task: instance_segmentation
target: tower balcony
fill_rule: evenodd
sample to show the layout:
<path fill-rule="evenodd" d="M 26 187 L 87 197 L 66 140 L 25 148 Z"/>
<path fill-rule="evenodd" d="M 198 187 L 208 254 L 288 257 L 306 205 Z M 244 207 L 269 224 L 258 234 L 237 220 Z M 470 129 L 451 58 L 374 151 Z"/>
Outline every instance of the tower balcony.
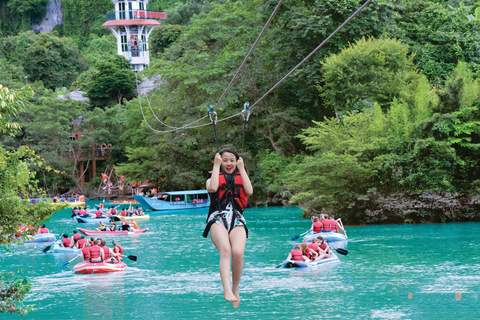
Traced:
<path fill-rule="evenodd" d="M 160 12 L 141 10 L 126 10 L 124 11 L 115 11 L 107 12 L 107 21 L 116 20 L 121 20 L 144 19 L 152 19 L 159 20 L 157 19 L 166 20 L 167 18 L 166 12 Z"/>

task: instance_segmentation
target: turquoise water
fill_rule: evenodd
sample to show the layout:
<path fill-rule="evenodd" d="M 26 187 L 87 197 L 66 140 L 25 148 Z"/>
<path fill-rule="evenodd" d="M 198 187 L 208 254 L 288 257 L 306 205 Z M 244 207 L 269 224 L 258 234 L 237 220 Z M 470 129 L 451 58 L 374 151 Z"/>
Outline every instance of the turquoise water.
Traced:
<path fill-rule="evenodd" d="M 149 228 L 148 233 L 135 236 L 115 236 L 123 246 L 126 254 L 139 256 L 137 262 L 125 260 L 129 268 L 124 272 L 108 274 L 80 275 L 72 273 L 73 262 L 64 271 L 58 267 L 72 257 L 42 252 L 45 245 L 13 247 L 14 253 L 10 253 L 0 246 L 0 269 L 4 271 L 20 271 L 20 275 L 28 276 L 34 284 L 24 304 L 33 305 L 37 310 L 24 317 L 2 314 L 1 319 L 250 319 L 324 319 L 328 318 L 349 319 L 479 319 L 480 259 L 478 238 L 480 223 L 462 223 L 415 225 L 361 226 L 347 227 L 349 239 L 348 256 L 340 256 L 340 263 L 308 270 L 276 269 L 275 266 L 284 260 L 292 246 L 291 237 L 309 229 L 309 221 L 300 218 L 302 211 L 296 207 L 282 208 L 250 208 L 245 214 L 250 232 L 245 255 L 245 265 L 240 292 L 242 299 L 239 309 L 232 309 L 231 304 L 224 300 L 218 272 L 218 254 L 210 240 L 201 238 L 206 212 L 202 210 L 190 214 L 158 215 L 151 214 L 151 220 L 138 222 L 139 226 Z M 72 231 L 79 224 L 69 218 L 71 213 L 69 209 L 56 212 L 47 224 L 51 231 L 59 234 Z M 114 237 L 104 237 L 109 244 Z"/>

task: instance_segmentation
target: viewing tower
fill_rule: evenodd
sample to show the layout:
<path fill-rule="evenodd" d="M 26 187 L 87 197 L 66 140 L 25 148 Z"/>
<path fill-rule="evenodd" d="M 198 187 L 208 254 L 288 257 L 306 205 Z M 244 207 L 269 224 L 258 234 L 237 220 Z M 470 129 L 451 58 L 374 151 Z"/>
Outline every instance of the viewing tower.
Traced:
<path fill-rule="evenodd" d="M 145 11 L 149 0 L 112 0 L 116 10 L 112 12 L 107 12 L 107 21 L 101 26 L 111 30 L 117 40 L 117 48 L 118 54 L 126 57 L 130 62 L 134 71 L 139 71 L 144 69 L 144 67 L 149 65 L 150 60 L 149 56 L 148 41 L 150 34 L 154 28 L 162 24 L 156 20 L 161 19 L 166 20 L 166 12 L 159 12 Z"/>

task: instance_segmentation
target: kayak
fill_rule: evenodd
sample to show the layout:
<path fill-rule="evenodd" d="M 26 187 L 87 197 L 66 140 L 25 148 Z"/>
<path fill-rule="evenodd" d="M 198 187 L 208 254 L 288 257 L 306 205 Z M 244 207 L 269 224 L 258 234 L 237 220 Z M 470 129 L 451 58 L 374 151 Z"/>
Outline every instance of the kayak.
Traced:
<path fill-rule="evenodd" d="M 287 261 L 281 265 L 281 267 L 286 268 L 312 268 L 327 264 L 337 263 L 340 262 L 339 258 L 332 252 L 330 258 L 326 258 L 324 259 L 307 262 L 303 261 L 295 261 L 291 260 Z"/>
<path fill-rule="evenodd" d="M 117 272 L 125 270 L 127 266 L 124 262 L 114 263 L 108 263 L 100 262 L 96 263 L 86 262 L 82 262 L 75 265 L 73 269 L 75 273 L 85 274 L 102 273 Z"/>
<path fill-rule="evenodd" d="M 336 232 L 328 231 L 330 232 L 323 232 L 311 234 L 308 234 L 302 239 L 306 242 L 311 242 L 312 239 L 318 237 L 318 236 L 322 236 L 324 240 L 330 243 L 332 242 L 339 241 L 347 241 L 348 237 L 344 234 Z"/>
<path fill-rule="evenodd" d="M 123 231 L 119 230 L 113 231 L 106 231 L 90 230 L 79 228 L 78 228 L 81 232 L 88 236 L 93 235 L 130 235 L 143 233 L 149 229 L 141 229 L 137 231 Z"/>
<path fill-rule="evenodd" d="M 75 254 L 80 254 L 82 253 L 81 249 L 75 248 L 67 248 L 63 246 L 64 245 L 56 241 L 53 246 L 53 253 L 66 254 L 70 254 L 74 255 Z"/>
<path fill-rule="evenodd" d="M 19 242 L 24 243 L 37 243 L 42 242 L 40 243 L 49 242 L 54 242 L 57 240 L 55 235 L 51 233 L 41 233 L 39 234 L 26 236 L 25 240 Z"/>
<path fill-rule="evenodd" d="M 146 214 L 148 215 L 141 215 L 127 216 L 123 217 L 119 215 L 113 216 L 112 217 L 113 221 L 121 221 L 121 218 L 123 218 L 127 221 L 135 220 L 137 221 L 144 220 L 148 220 L 150 219 L 150 215 Z"/>
<path fill-rule="evenodd" d="M 76 218 L 79 223 L 98 224 L 99 224 L 102 222 L 105 224 L 109 224 L 110 222 L 110 218 L 104 218 L 106 217 L 100 218 L 95 218 L 87 217 L 89 218 L 77 216 Z"/>
<path fill-rule="evenodd" d="M 74 207 L 85 206 L 85 201 L 74 201 L 70 202 L 66 201 L 64 203 L 68 204 L 69 207 Z"/>

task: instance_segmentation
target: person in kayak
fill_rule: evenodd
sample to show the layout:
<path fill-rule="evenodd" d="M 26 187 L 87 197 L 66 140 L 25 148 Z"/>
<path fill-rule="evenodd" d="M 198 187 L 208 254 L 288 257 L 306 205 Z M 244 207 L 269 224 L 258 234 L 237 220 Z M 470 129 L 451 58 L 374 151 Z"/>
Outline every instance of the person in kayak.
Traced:
<path fill-rule="evenodd" d="M 112 249 L 107 246 L 105 241 L 103 239 L 101 242 L 101 248 L 103 249 L 104 255 L 104 262 L 109 263 L 116 263 L 117 261 L 114 256 L 118 255 L 114 253 Z"/>
<path fill-rule="evenodd" d="M 318 253 L 310 248 L 306 242 L 302 242 L 301 245 L 302 250 L 302 254 L 305 256 L 310 260 L 308 261 L 316 260 L 317 256 L 318 258 Z"/>
<path fill-rule="evenodd" d="M 72 240 L 67 234 L 63 234 L 62 242 L 63 246 L 63 247 L 68 248 L 70 248 L 72 244 Z"/>
<path fill-rule="evenodd" d="M 288 255 L 284 262 L 281 263 L 283 264 L 291 260 L 296 261 L 303 261 L 307 262 L 311 261 L 303 254 L 301 244 L 297 243 L 296 245 L 295 243 L 294 249 L 291 250 Z"/>
<path fill-rule="evenodd" d="M 50 233 L 50 232 L 48 228 L 47 229 L 45 224 L 41 224 L 43 225 L 39 228 L 35 234 L 39 234 Z"/>
<path fill-rule="evenodd" d="M 98 219 L 104 218 L 102 214 L 102 212 L 100 208 L 98 208 L 95 212 L 95 218 Z"/>
<path fill-rule="evenodd" d="M 232 149 L 223 149 L 214 157 L 214 164 L 211 176 L 206 182 L 206 188 L 210 194 L 212 199 L 203 236 L 207 237 L 209 230 L 211 240 L 217 249 L 220 255 L 219 267 L 221 280 L 224 292 L 224 299 L 231 302 L 235 309 L 240 305 L 239 287 L 244 263 L 243 259 L 248 232 L 243 215 L 243 210 L 247 207 L 248 197 L 253 194 L 253 188 L 242 158 Z M 230 285 L 230 267 L 232 276 L 232 285 Z"/>
<path fill-rule="evenodd" d="M 320 233 L 322 230 L 323 225 L 322 224 L 317 216 L 313 216 L 311 217 L 312 225 L 310 229 L 311 233 Z"/>
<path fill-rule="evenodd" d="M 331 251 L 329 247 L 327 242 L 324 240 L 322 236 L 318 236 L 317 238 L 319 247 L 320 253 L 324 253 L 324 255 L 322 258 L 322 259 L 331 257 Z"/>
<path fill-rule="evenodd" d="M 121 262 L 123 254 L 123 249 L 121 245 L 116 241 L 118 240 L 113 240 L 112 243 L 114 245 L 113 252 L 118 255 L 116 256 L 119 263 L 120 262 Z"/>
<path fill-rule="evenodd" d="M 101 220 L 99 227 L 96 228 L 97 231 L 107 231 L 107 225 L 102 221 Z"/>
<path fill-rule="evenodd" d="M 130 229 L 129 223 L 125 220 L 126 219 L 122 217 L 121 220 L 121 230 L 124 231 L 129 231 Z"/>
<path fill-rule="evenodd" d="M 73 234 L 71 240 L 72 238 L 72 243 L 76 243 L 81 237 L 81 234 L 79 233 L 78 232 L 75 228 L 73 231 Z"/>
<path fill-rule="evenodd" d="M 90 260 L 90 249 L 91 245 L 90 242 L 86 242 L 84 246 L 81 251 L 82 251 L 83 257 L 84 258 L 84 262 L 89 262 Z"/>
<path fill-rule="evenodd" d="M 322 215 L 324 214 L 320 215 L 321 219 L 320 221 L 323 226 L 322 232 L 331 232 L 332 230 L 331 220 L 329 219 L 327 215 Z"/>
<path fill-rule="evenodd" d="M 137 221 L 131 220 L 129 223 L 130 230 L 128 231 L 136 231 L 140 230 L 140 229 L 137 223 L 135 222 Z"/>
<path fill-rule="evenodd" d="M 74 248 L 76 248 L 81 249 L 85 247 L 86 243 L 88 243 L 88 241 L 82 236 L 81 235 L 80 239 L 76 240 L 74 244 Z"/>
<path fill-rule="evenodd" d="M 95 239 L 95 243 L 93 246 L 89 247 L 90 260 L 89 261 L 93 263 L 94 262 L 103 262 L 104 260 L 104 252 L 101 246 L 102 241 L 101 239 L 97 239 L 96 241 Z"/>

